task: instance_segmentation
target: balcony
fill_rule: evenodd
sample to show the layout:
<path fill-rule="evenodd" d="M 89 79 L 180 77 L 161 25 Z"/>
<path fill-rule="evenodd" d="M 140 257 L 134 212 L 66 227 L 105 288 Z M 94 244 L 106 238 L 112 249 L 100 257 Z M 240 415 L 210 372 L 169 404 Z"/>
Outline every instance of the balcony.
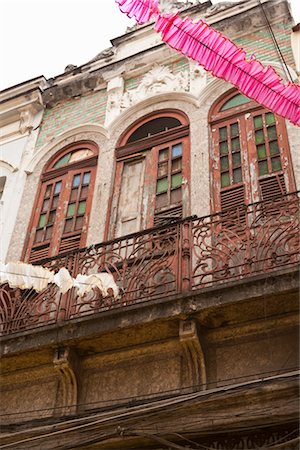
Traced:
<path fill-rule="evenodd" d="M 79 274 L 89 274 L 101 272 L 107 272 L 112 274 L 120 290 L 119 298 L 115 299 L 112 295 L 104 298 L 97 288 L 82 297 L 78 296 L 75 287 L 65 294 L 60 294 L 56 285 L 50 284 L 47 289 L 40 293 L 30 290 L 11 289 L 7 284 L 0 286 L 0 307 L 1 315 L 0 334 L 4 336 L 51 325 L 60 324 L 107 310 L 126 308 L 131 305 L 140 305 L 146 302 L 196 293 L 208 287 L 219 287 L 236 281 L 249 280 L 258 275 L 268 276 L 284 269 L 293 269 L 299 265 L 299 199 L 297 193 L 270 200 L 200 218 L 191 217 L 75 251 L 59 255 L 53 258 L 34 262 L 57 272 L 62 267 L 66 267 L 74 278 Z"/>

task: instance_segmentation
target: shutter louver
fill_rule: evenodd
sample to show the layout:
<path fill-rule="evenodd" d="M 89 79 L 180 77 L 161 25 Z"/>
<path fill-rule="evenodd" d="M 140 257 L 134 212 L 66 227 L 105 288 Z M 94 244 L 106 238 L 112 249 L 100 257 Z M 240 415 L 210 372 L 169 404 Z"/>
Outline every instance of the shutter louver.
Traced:
<path fill-rule="evenodd" d="M 29 263 L 33 263 L 34 262 L 48 257 L 49 248 L 49 244 L 43 246 L 42 247 L 32 248 L 29 259 Z"/>
<path fill-rule="evenodd" d="M 239 231 L 243 229 L 246 223 L 246 214 L 244 192 L 244 185 L 240 185 L 227 190 L 221 192 L 221 208 L 222 226 L 228 229 Z"/>
<path fill-rule="evenodd" d="M 286 194 L 286 188 L 284 180 L 284 175 L 282 174 L 277 174 L 279 175 L 274 175 L 270 177 L 259 180 L 260 188 L 261 192 L 262 200 L 265 201 L 272 199 L 272 198 L 281 196 Z"/>
<path fill-rule="evenodd" d="M 78 235 L 66 237 L 63 237 L 61 240 L 59 251 L 59 253 L 66 252 L 78 249 L 80 246 L 80 242 L 81 236 L 80 234 Z"/>
<path fill-rule="evenodd" d="M 157 213 L 155 213 L 154 218 L 154 226 L 158 226 L 166 224 L 173 220 L 177 220 L 182 218 L 182 206 L 178 206 L 178 207 L 173 208 Z"/>

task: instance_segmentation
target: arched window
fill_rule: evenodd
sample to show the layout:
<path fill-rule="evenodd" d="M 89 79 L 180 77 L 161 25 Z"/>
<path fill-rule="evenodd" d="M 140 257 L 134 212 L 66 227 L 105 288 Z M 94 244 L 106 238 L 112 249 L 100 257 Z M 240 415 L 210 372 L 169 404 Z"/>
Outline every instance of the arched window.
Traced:
<path fill-rule="evenodd" d="M 94 185 L 98 151 L 96 145 L 90 142 L 81 142 L 67 147 L 58 153 L 48 162 L 43 171 L 33 212 L 25 254 L 25 260 L 32 262 L 37 260 L 55 255 L 59 253 L 76 249 L 85 245 Z"/>
<path fill-rule="evenodd" d="M 294 191 L 295 187 L 288 142 L 284 119 L 265 109 L 253 101 L 235 91 L 231 92 L 216 103 L 211 110 L 210 121 L 213 145 L 213 152 L 211 160 L 212 175 L 211 179 L 212 197 L 212 208 L 215 212 L 230 208 L 263 200 L 267 200 Z"/>
<path fill-rule="evenodd" d="M 188 182 L 190 177 L 189 158 L 189 126 L 187 117 L 182 113 L 176 110 L 165 110 L 147 116 L 132 125 L 123 135 L 116 150 L 116 157 L 117 163 L 113 198 L 111 208 L 111 216 L 108 237 L 121 236 L 170 221 L 189 214 L 189 189 Z"/>

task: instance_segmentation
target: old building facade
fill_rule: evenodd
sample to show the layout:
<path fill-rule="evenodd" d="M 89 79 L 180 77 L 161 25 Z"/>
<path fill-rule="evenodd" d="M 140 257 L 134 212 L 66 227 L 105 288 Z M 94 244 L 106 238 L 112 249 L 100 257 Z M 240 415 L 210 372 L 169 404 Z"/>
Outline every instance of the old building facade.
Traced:
<path fill-rule="evenodd" d="M 1 388 L 3 448 L 24 449 L 162 449 L 167 448 L 246 449 L 296 449 L 298 421 L 297 384 L 298 356 L 298 307 L 299 217 L 298 194 L 300 177 L 299 128 L 239 93 L 232 85 L 211 76 L 204 69 L 164 45 L 150 23 L 133 29 L 112 41 L 112 46 L 81 67 L 68 66 L 64 73 L 48 81 L 42 77 L 1 92 L 1 122 L 3 126 L 1 168 L 2 262 L 21 261 L 58 271 L 65 266 L 73 277 L 104 272 L 113 275 L 120 295 L 104 297 L 96 287 L 81 297 L 74 288 L 62 294 L 54 283 L 41 292 L 0 285 L 2 358 Z M 291 48 L 293 22 L 287 0 L 267 0 L 262 2 L 279 45 L 284 52 L 286 66 L 282 63 L 257 0 L 236 3 L 176 2 L 184 15 L 203 19 L 266 64 L 272 65 L 285 80 L 289 74 L 295 82 L 299 76 Z"/>

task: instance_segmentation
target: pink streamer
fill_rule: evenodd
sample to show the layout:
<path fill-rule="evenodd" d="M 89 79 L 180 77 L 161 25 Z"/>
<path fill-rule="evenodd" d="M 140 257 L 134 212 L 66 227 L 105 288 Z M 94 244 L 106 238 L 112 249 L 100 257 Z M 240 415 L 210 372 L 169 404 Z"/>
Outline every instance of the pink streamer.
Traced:
<path fill-rule="evenodd" d="M 264 66 L 252 56 L 250 60 L 246 61 L 246 53 L 227 38 L 201 20 L 195 23 L 189 18 L 181 19 L 178 14 L 171 14 L 159 15 L 157 0 L 116 0 L 121 10 L 130 17 L 134 16 L 139 23 L 149 20 L 154 15 L 156 19 L 155 30 L 161 33 L 163 40 L 171 47 L 179 51 L 184 55 L 196 61 L 215 76 L 225 80 L 236 86 L 243 94 L 276 113 L 288 119 L 293 123 L 300 126 L 300 86 L 289 82 L 285 84 L 273 68 Z"/>
<path fill-rule="evenodd" d="M 119 7 L 121 11 L 131 18 L 134 17 L 139 24 L 142 24 L 146 22 L 151 18 L 153 14 L 158 14 L 159 11 L 158 6 L 158 0 L 115 0 Z"/>

